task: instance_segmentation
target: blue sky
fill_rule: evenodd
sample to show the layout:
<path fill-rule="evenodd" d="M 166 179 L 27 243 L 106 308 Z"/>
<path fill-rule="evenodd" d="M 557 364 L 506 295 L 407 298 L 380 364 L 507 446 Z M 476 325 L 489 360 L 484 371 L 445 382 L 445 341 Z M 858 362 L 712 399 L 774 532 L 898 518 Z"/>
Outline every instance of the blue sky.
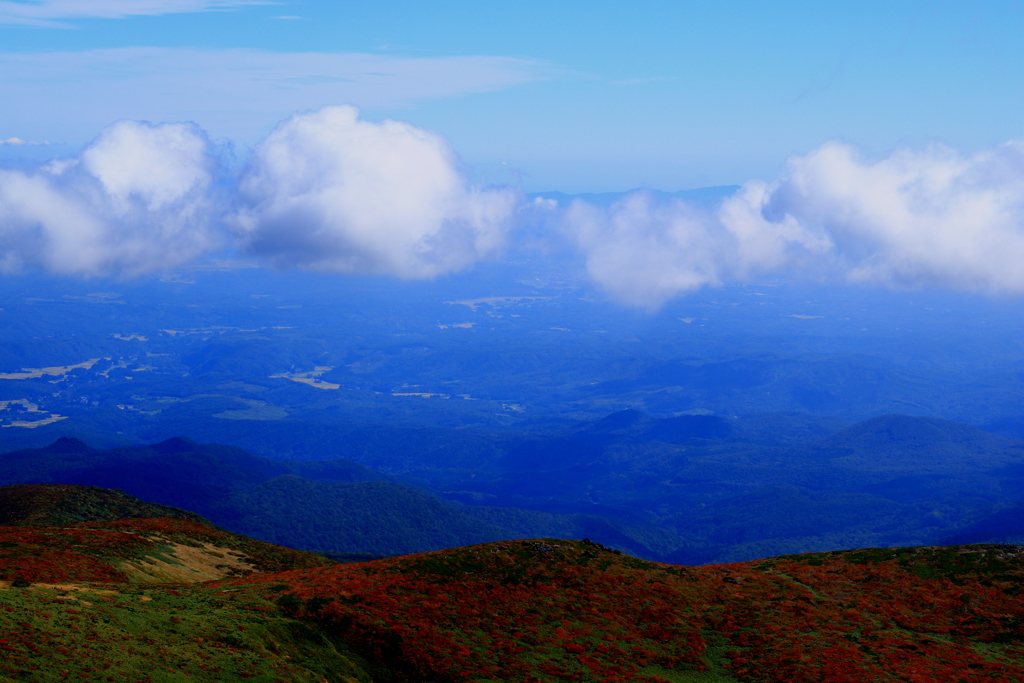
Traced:
<path fill-rule="evenodd" d="M 776 178 L 788 156 L 806 153 L 835 138 L 852 143 L 869 155 L 883 156 L 896 146 L 940 141 L 968 154 L 1024 135 L 1024 6 L 1019 2 L 648 2 L 637 6 L 619 2 L 296 2 L 256 3 L 191 0 L 67 0 L 48 2 L 0 2 L 0 85 L 8 94 L 0 108 L 0 138 L 69 143 L 69 147 L 1 146 L 4 157 L 77 149 L 115 119 L 194 120 L 216 140 L 232 139 L 241 157 L 280 121 L 295 111 L 348 102 L 361 108 L 366 119 L 402 119 L 446 137 L 478 180 L 511 183 L 518 171 L 527 190 L 612 191 L 642 186 L 671 190 Z"/>

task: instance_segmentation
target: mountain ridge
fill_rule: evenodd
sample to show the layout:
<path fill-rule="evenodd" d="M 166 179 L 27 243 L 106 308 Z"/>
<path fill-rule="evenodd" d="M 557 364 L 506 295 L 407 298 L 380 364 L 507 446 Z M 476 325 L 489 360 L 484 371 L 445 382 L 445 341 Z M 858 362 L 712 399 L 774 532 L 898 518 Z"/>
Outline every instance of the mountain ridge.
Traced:
<path fill-rule="evenodd" d="M 228 529 L 268 541 L 336 555 L 392 555 L 493 540 L 536 535 L 554 527 L 562 532 L 574 530 L 595 532 L 611 544 L 622 540 L 631 551 L 649 554 L 652 550 L 613 523 L 595 526 L 586 515 L 556 515 L 519 511 L 513 531 L 486 519 L 502 516 L 499 511 L 478 510 L 446 502 L 351 461 L 280 461 L 254 456 L 239 448 L 175 438 L 151 446 L 93 449 L 77 439 L 60 439 L 50 448 L 22 450 L 0 455 L 0 484 L 30 481 L 88 485 L 113 488 L 166 505 L 194 510 Z M 379 524 L 381 518 L 390 519 L 390 524 Z"/>
<path fill-rule="evenodd" d="M 173 438 L 148 446 L 92 449 L 82 441 L 59 441 L 46 448 L 0 454 L 0 484 L 33 481 L 100 485 L 202 514 L 234 531 L 318 552 L 366 555 L 393 555 L 494 540 L 548 536 L 589 537 L 647 559 L 696 564 L 856 546 L 932 544 L 951 538 L 1019 500 L 1019 487 L 1024 484 L 1024 442 L 945 420 L 896 415 L 880 416 L 852 425 L 807 415 L 725 417 L 700 414 L 657 419 L 633 409 L 527 436 L 469 434 L 464 441 L 438 431 L 424 448 L 417 447 L 417 431 L 365 433 L 384 448 L 392 466 L 386 473 L 351 460 L 282 460 L 253 455 L 240 448 Z M 389 525 L 371 523 L 382 511 L 374 496 L 388 499 Z M 343 432 L 337 439 L 355 451 L 362 447 L 357 434 Z M 977 527 L 971 540 L 1008 540 L 1024 533 L 980 535 Z M 263 486 L 275 508 L 252 493 Z M 309 482 L 303 494 L 289 476 Z M 333 533 L 323 531 L 325 519 L 332 519 Z"/>

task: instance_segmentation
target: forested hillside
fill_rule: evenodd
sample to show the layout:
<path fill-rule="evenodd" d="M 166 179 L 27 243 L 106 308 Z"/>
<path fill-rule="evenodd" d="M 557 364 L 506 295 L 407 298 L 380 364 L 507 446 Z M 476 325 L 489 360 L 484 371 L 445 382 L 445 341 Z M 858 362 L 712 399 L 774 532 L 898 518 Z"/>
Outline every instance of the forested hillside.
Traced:
<path fill-rule="evenodd" d="M 349 461 L 275 461 L 251 455 L 238 448 L 199 444 L 179 438 L 144 447 L 125 447 L 107 450 L 94 449 L 76 439 L 64 438 L 46 448 L 25 450 L 0 455 L 0 484 L 28 482 L 74 484 L 112 488 L 165 505 L 194 510 L 227 529 L 271 542 L 334 555 L 382 556 L 416 552 L 466 544 L 550 534 L 590 535 L 641 555 L 654 555 L 664 548 L 675 548 L 682 542 L 674 533 L 640 525 L 630 525 L 590 515 L 563 515 L 514 509 L 470 508 L 449 503 Z"/>
<path fill-rule="evenodd" d="M 494 432 L 378 427 L 334 432 L 336 448 L 358 459 L 296 460 L 259 457 L 237 447 L 198 443 L 178 437 L 148 446 L 95 449 L 74 438 L 63 438 L 46 447 L 0 454 L 0 483 L 70 483 L 115 488 L 159 503 L 197 511 L 228 529 L 268 541 L 320 552 L 382 556 L 499 540 L 545 536 L 586 537 L 648 559 L 693 564 L 842 548 L 955 542 L 1024 541 L 1024 530 L 1012 520 L 1024 486 L 1024 442 L 945 420 L 898 415 L 881 416 L 850 425 L 838 419 L 795 414 L 724 418 L 707 414 L 657 418 L 631 409 L 525 436 Z"/>

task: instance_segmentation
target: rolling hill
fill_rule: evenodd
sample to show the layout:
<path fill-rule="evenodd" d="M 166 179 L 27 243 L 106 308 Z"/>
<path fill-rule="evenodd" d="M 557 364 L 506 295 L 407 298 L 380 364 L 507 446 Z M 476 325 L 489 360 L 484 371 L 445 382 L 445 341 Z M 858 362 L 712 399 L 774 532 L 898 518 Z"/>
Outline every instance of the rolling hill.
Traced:
<path fill-rule="evenodd" d="M 593 542 L 549 538 L 490 543 L 353 564 L 335 564 L 297 552 L 276 568 L 208 581 L 157 583 L 126 574 L 84 575 L 71 559 L 97 562 L 152 552 L 139 540 L 202 549 L 213 540 L 263 547 L 187 518 L 109 520 L 119 509 L 142 510 L 147 504 L 94 489 L 36 490 L 21 488 L 0 495 L 19 501 L 29 526 L 0 527 L 0 565 L 19 576 L 0 582 L 0 681 L 125 680 L 129 681 L 396 682 L 587 681 L 597 683 L 767 683 L 1006 682 L 1024 680 L 1024 547 L 1001 545 L 872 549 L 786 556 L 751 562 L 690 567 L 644 561 Z M 36 557 L 59 550 L 65 557 L 43 578 Z M 40 523 L 67 514 L 104 520 L 40 527 Z M 8 540 L 19 534 L 46 533 L 46 547 Z M 189 557 L 179 554 L 163 561 L 186 567 Z"/>
<path fill-rule="evenodd" d="M 468 507 L 446 502 L 351 461 L 276 461 L 250 454 L 238 448 L 174 438 L 149 446 L 94 449 L 74 438 L 61 438 L 46 448 L 22 450 L 0 455 L 0 484 L 29 483 L 77 484 L 114 489 L 161 504 L 193 510 L 229 530 L 271 542 L 334 555 L 393 555 L 482 542 L 554 534 L 589 535 L 634 553 L 656 556 L 661 548 L 675 548 L 685 543 L 674 533 L 643 526 L 615 523 L 593 515 L 562 514 L 484 507 Z"/>
<path fill-rule="evenodd" d="M 334 564 L 321 556 L 271 544 L 224 531 L 195 513 L 139 500 L 120 491 L 72 485 L 19 485 L 0 487 L 0 580 L 37 582 L 100 581 L 143 584 L 175 582 L 190 583 L 230 576 Z"/>
<path fill-rule="evenodd" d="M 146 446 L 95 449 L 74 438 L 62 438 L 46 447 L 0 454 L 0 483 L 69 483 L 115 488 L 158 503 L 196 511 L 232 531 L 307 550 L 334 554 L 394 555 L 490 541 L 546 536 L 585 537 L 647 559 L 690 564 L 747 560 L 765 556 L 856 547 L 919 545 L 967 539 L 971 541 L 1024 541 L 1024 530 L 983 521 L 1019 504 L 1024 469 L 1024 442 L 946 420 L 887 414 L 850 425 L 839 419 L 802 414 L 751 415 L 736 419 L 704 414 L 657 418 L 636 410 L 622 410 L 595 421 L 578 422 L 527 435 L 467 431 L 363 426 L 321 433 L 322 453 L 341 451 L 360 459 L 282 460 L 254 455 L 238 447 L 197 443 L 179 436 Z"/>

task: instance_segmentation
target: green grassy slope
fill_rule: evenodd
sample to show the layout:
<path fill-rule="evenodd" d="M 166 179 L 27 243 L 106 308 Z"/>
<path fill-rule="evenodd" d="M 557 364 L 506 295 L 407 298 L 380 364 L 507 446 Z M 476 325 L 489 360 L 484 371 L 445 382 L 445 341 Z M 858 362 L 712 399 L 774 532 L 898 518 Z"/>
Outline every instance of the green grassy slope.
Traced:
<path fill-rule="evenodd" d="M 118 681 L 166 683 L 190 681 L 249 681 L 253 683 L 351 683 L 372 681 L 357 658 L 316 629 L 282 615 L 274 603 L 258 598 L 237 599 L 233 591 L 140 588 L 100 585 L 66 587 L 37 585 L 23 588 L 0 588 L 0 681 Z"/>

